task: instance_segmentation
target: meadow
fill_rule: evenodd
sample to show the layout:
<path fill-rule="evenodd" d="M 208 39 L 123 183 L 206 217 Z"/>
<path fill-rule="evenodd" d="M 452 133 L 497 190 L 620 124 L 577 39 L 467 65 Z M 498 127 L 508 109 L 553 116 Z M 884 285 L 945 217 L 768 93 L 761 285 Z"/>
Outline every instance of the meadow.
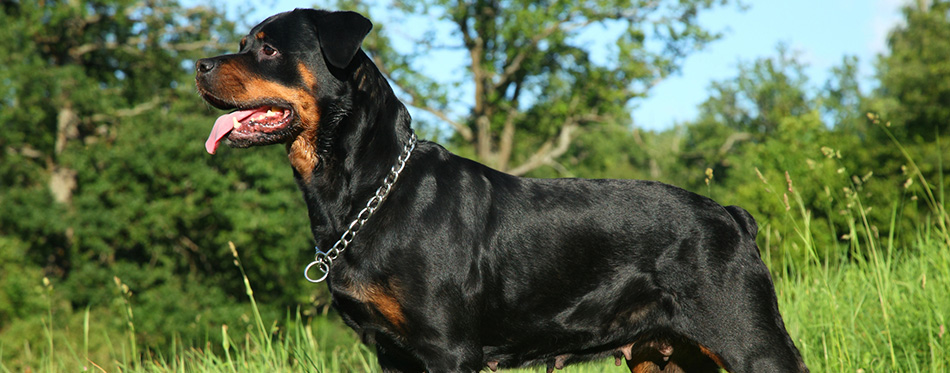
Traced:
<path fill-rule="evenodd" d="M 463 103 L 445 121 L 418 115 L 413 124 L 421 138 L 434 139 L 458 154 L 533 177 L 639 178 L 664 181 L 749 210 L 759 223 L 758 248 L 771 272 L 786 326 L 813 372 L 950 372 L 950 214 L 946 212 L 950 126 L 950 0 L 905 2 L 901 22 L 888 32 L 886 50 L 874 58 L 874 72 L 863 71 L 857 58 L 845 55 L 822 82 L 808 76 L 808 58 L 781 44 L 774 55 L 738 62 L 734 76 L 711 82 L 696 117 L 661 131 L 645 130 L 650 118 L 634 118 L 628 110 L 653 93 L 648 89 L 679 69 L 685 58 L 724 36 L 698 21 L 697 15 L 734 1 L 656 0 L 657 19 L 631 25 L 618 40 L 604 40 L 614 56 L 605 64 L 587 56 L 595 49 L 572 22 L 552 18 L 554 14 L 615 13 L 613 2 L 553 2 L 563 13 L 537 6 L 500 6 L 492 12 L 467 13 L 512 21 L 474 31 L 496 49 L 483 54 L 479 43 L 445 43 L 479 46 L 466 70 L 441 80 L 418 68 L 426 61 L 443 61 L 432 43 L 419 43 L 410 55 L 399 49 L 397 28 L 376 27 L 362 47 L 389 70 L 392 84 L 423 111 L 445 114 L 446 103 Z M 227 13 L 213 2 L 79 0 L 71 1 L 3 1 L 0 10 L 0 122 L 0 372 L 379 372 L 373 350 L 363 345 L 330 308 L 326 287 L 309 284 L 298 273 L 313 255 L 306 210 L 281 146 L 225 151 L 210 158 L 201 146 L 218 113 L 195 94 L 195 60 L 234 51 L 252 19 Z M 454 28 L 450 3 L 409 1 L 408 5 L 342 0 L 337 8 L 365 11 L 382 6 L 413 20 L 417 11 L 444 15 L 437 21 Z M 611 359 L 564 369 L 568 372 L 620 372 Z M 659 29 L 671 30 L 666 46 L 654 51 L 644 37 Z M 471 68 L 488 65 L 512 79 L 502 86 Z M 544 24 L 566 27 L 541 42 L 525 40 Z M 487 109 L 479 110 L 465 102 L 487 102 Z M 468 89 L 489 82 L 495 89 Z"/>
<path fill-rule="evenodd" d="M 866 206 L 859 192 L 844 190 L 842 203 L 847 209 L 825 212 L 847 216 L 846 230 L 814 224 L 813 211 L 808 210 L 791 177 L 771 185 L 756 168 L 764 187 L 787 210 L 783 221 L 760 222 L 760 249 L 771 268 L 780 306 L 788 329 L 813 372 L 944 372 L 950 370 L 950 337 L 946 330 L 950 315 L 950 240 L 947 227 L 950 217 L 944 209 L 942 185 L 929 185 L 908 157 L 912 169 L 907 184 L 922 183 L 923 194 L 906 193 L 886 206 Z M 45 336 L 43 345 L 25 346 L 23 355 L 0 363 L 0 372 L 36 371 L 41 372 L 223 372 L 254 371 L 379 372 L 372 349 L 359 343 L 355 335 L 329 310 L 314 316 L 303 316 L 299 310 L 288 310 L 283 318 L 264 319 L 255 300 L 252 281 L 247 276 L 234 243 L 229 243 L 235 265 L 239 268 L 246 293 L 251 303 L 239 320 L 220 326 L 220 335 L 196 341 L 175 337 L 161 350 L 149 350 L 139 338 L 143 331 L 136 329 L 134 290 L 115 277 L 116 301 L 125 312 L 116 316 L 124 319 L 127 330 L 118 334 L 97 327 L 88 310 L 69 320 L 57 319 L 58 306 L 51 301 L 56 290 L 46 277 L 42 279 L 48 305 L 41 327 Z M 625 370 L 614 366 L 612 360 L 565 368 L 565 372 L 615 372 Z M 924 209 L 912 232 L 900 232 L 898 225 L 902 209 Z M 891 214 L 891 226 L 883 230 L 870 226 L 867 213 L 873 209 L 886 209 Z M 905 248 L 898 246 L 895 234 L 912 234 Z M 772 243 L 778 229 L 788 237 L 779 244 Z M 830 247 L 816 247 L 817 241 L 838 242 Z M 516 371 L 544 371 L 543 367 Z M 822 241 L 820 235 L 834 235 Z"/>

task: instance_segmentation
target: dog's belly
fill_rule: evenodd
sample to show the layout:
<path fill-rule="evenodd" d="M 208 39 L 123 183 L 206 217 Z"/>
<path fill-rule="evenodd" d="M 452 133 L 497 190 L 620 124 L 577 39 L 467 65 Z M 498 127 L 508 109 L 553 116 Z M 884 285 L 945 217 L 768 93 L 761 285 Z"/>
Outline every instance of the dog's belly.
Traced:
<path fill-rule="evenodd" d="M 597 289 L 582 289 L 554 288 L 554 292 L 520 300 L 503 309 L 498 309 L 482 319 L 485 326 L 482 330 L 483 353 L 486 364 L 495 363 L 502 367 L 519 367 L 560 361 L 562 363 L 584 361 L 618 355 L 622 347 L 643 339 L 665 328 L 675 311 L 675 306 L 672 297 L 662 292 L 647 275 L 635 272 L 624 278 L 609 278 L 618 274 L 601 274 L 606 278 Z M 574 291 L 578 296 L 568 296 Z"/>
<path fill-rule="evenodd" d="M 650 343 L 657 335 L 667 332 L 680 307 L 676 299 L 695 297 L 698 290 L 708 284 L 712 268 L 701 264 L 717 234 L 735 234 L 736 229 L 722 206 L 661 184 L 618 181 L 542 181 L 536 183 L 557 185 L 558 189 L 548 195 L 561 195 L 560 202 L 537 208 L 509 209 L 519 213 L 518 218 L 507 219 L 510 229 L 496 235 L 487 250 L 496 250 L 497 256 L 481 267 L 488 278 L 485 293 L 486 311 L 479 321 L 484 360 L 489 366 L 514 367 L 542 364 L 566 364 L 617 355 L 634 342 Z M 650 198 L 656 195 L 675 194 L 680 200 L 672 198 Z M 682 213 L 687 203 L 701 207 Z M 584 192 L 570 191 L 575 185 Z"/>
<path fill-rule="evenodd" d="M 668 332 L 694 299 L 716 286 L 729 262 L 734 261 L 741 228 L 727 210 L 710 200 L 660 183 L 608 180 L 505 180 L 475 189 L 486 193 L 441 198 L 438 204 L 428 200 L 408 200 L 413 218 L 392 220 L 385 227 L 389 235 L 373 235 L 375 226 L 370 226 L 355 249 L 361 256 L 335 267 L 330 281 L 336 305 L 350 326 L 366 337 L 385 335 L 383 349 L 426 362 L 434 356 L 457 356 L 459 349 L 489 368 L 506 368 L 545 364 L 555 367 L 598 358 L 635 355 L 637 348 L 647 348 Z M 416 190 L 440 190 L 433 183 L 451 176 L 419 182 Z M 431 352 L 433 345 L 446 350 Z M 355 263 L 375 263 L 378 268 Z"/>

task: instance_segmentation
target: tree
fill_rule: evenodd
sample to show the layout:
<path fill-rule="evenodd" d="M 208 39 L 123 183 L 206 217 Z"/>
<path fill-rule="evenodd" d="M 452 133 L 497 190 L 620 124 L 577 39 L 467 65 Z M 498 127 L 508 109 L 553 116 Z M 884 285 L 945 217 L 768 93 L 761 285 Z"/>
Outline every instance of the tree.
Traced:
<path fill-rule="evenodd" d="M 184 7 L 174 0 L 76 0 L 72 1 L 1 1 L 0 21 L 0 91 L 0 191 L 0 297 L 15 303 L 0 308 L 0 323 L 41 314 L 31 298 L 41 278 L 7 279 L 6 273 L 48 276 L 65 304 L 107 313 L 114 299 L 113 276 L 118 277 L 133 290 L 140 336 L 148 345 L 177 333 L 185 338 L 202 336 L 221 319 L 238 319 L 233 304 L 246 297 L 226 242 L 235 241 L 261 299 L 277 306 L 307 303 L 317 289 L 305 287 L 299 270 L 313 255 L 306 215 L 281 149 L 271 148 L 222 153 L 211 159 L 201 147 L 216 114 L 194 93 L 194 60 L 222 53 L 238 45 L 233 26 L 217 9 L 202 6 Z M 22 342 L 9 343 L 0 329 L 0 344 L 24 346 Z M 102 318 L 123 327 L 119 319 L 106 316 Z"/>
<path fill-rule="evenodd" d="M 75 1 L 3 2 L 3 39 L 0 44 L 7 51 L 0 59 L 5 67 L 0 74 L 0 120 L 7 126 L 0 136 L 8 154 L 24 159 L 20 172 L 33 167 L 39 174 L 21 175 L 14 179 L 26 185 L 45 178 L 57 202 L 68 204 L 75 187 L 75 171 L 61 165 L 59 157 L 71 142 L 90 142 L 106 140 L 117 123 L 126 118 L 134 117 L 158 106 L 159 100 L 155 93 L 169 90 L 180 75 L 182 67 L 179 61 L 214 49 L 215 41 L 208 38 L 231 26 L 207 8 L 180 9 L 175 1 L 163 0 L 147 4 L 128 1 Z"/>
<path fill-rule="evenodd" d="M 744 143 L 762 144 L 779 137 L 796 133 L 791 127 L 790 118 L 811 118 L 813 112 L 817 110 L 817 100 L 810 95 L 807 77 L 804 72 L 804 65 L 783 45 L 779 45 L 777 57 L 761 58 L 750 64 L 741 64 L 736 78 L 710 83 L 710 97 L 701 104 L 699 117 L 689 125 L 685 146 L 688 150 L 684 155 L 687 161 L 700 168 L 711 167 L 715 173 L 724 176 L 728 169 L 728 156 L 742 153 Z"/>
<path fill-rule="evenodd" d="M 33 226 L 35 235 L 23 234 L 28 242 L 34 242 L 44 250 L 33 250 L 33 255 L 64 258 L 54 252 L 67 250 L 71 240 L 69 229 L 59 224 L 63 215 L 70 210 L 74 193 L 77 188 L 77 170 L 63 161 L 69 154 L 69 148 L 102 142 L 113 142 L 120 125 L 160 106 L 162 94 L 170 92 L 181 76 L 181 61 L 191 56 L 213 50 L 214 41 L 207 38 L 231 26 L 220 19 L 210 8 L 180 9 L 175 1 L 158 1 L 148 4 L 114 0 L 110 1 L 32 2 L 4 2 L 0 22 L 3 26 L 0 45 L 7 52 L 0 56 L 0 119 L 5 127 L 0 133 L 4 158 L 0 172 L 4 185 L 6 212 L 23 205 L 22 214 L 3 214 L 10 219 L 0 226 L 0 232 L 8 233 L 11 226 Z M 28 203 L 16 204 L 17 198 L 28 198 Z M 62 264 L 50 263 L 52 268 L 63 268 Z"/>
<path fill-rule="evenodd" d="M 859 180 L 868 170 L 848 168 L 843 176 L 838 173 L 841 163 L 839 159 L 826 157 L 824 153 L 830 146 L 845 152 L 856 148 L 851 126 L 843 128 L 840 134 L 834 133 L 825 118 L 854 117 L 850 111 L 856 87 L 851 86 L 854 60 L 846 59 L 842 66 L 835 68 L 837 79 L 825 85 L 826 89 L 817 89 L 810 84 L 803 64 L 795 53 L 780 45 L 776 56 L 741 64 L 735 78 L 714 82 L 710 86 L 710 97 L 701 104 L 699 118 L 687 124 L 681 161 L 687 165 L 682 169 L 690 174 L 674 176 L 680 184 L 692 190 L 705 192 L 726 204 L 738 204 L 750 210 L 760 223 L 759 240 L 777 243 L 784 237 L 796 237 L 793 233 L 794 223 L 785 225 L 790 214 L 798 214 L 796 196 L 800 196 L 803 209 L 808 210 L 814 226 L 832 226 L 843 219 L 829 215 L 830 206 L 844 187 L 849 187 L 848 175 L 856 174 Z M 836 246 L 834 234 L 815 237 L 821 241 L 816 246 L 819 255 L 832 252 Z M 699 176 L 704 169 L 709 169 L 712 176 L 708 181 Z M 782 255 L 805 256 L 804 250 Z M 835 105 L 827 104 L 830 98 L 836 98 Z M 823 111 L 832 115 L 823 118 Z"/>
<path fill-rule="evenodd" d="M 868 105 L 868 122 L 877 141 L 887 146 L 876 149 L 875 162 L 891 166 L 884 170 L 894 181 L 894 185 L 905 185 L 904 189 L 921 196 L 929 209 L 930 218 L 939 222 L 945 231 L 950 224 L 945 203 L 926 190 L 942 190 L 942 186 L 950 183 L 950 167 L 947 161 L 947 145 L 950 141 L 950 59 L 950 0 L 918 0 L 903 7 L 904 23 L 894 28 L 888 35 L 888 53 L 879 57 L 877 63 L 879 85 Z M 904 153 L 892 144 L 894 139 L 898 140 L 914 161 L 916 167 L 906 160 Z M 932 185 L 924 186 L 923 182 L 911 185 L 907 180 L 915 178 L 917 172 Z"/>
<path fill-rule="evenodd" d="M 822 90 L 822 99 L 823 113 L 829 116 L 832 121 L 831 126 L 838 131 L 855 134 L 862 139 L 867 139 L 869 132 L 867 124 L 866 113 L 867 98 L 860 88 L 858 69 L 858 59 L 854 56 L 847 56 L 842 59 L 841 65 L 833 67 L 831 71 L 832 76 L 825 84 Z"/>
<path fill-rule="evenodd" d="M 407 39 L 405 32 L 399 33 L 397 23 L 377 22 L 377 30 L 364 44 L 376 62 L 393 81 L 408 103 L 436 117 L 451 129 L 450 141 L 460 153 L 474 157 L 494 167 L 518 175 L 525 174 L 544 166 L 555 165 L 581 133 L 606 124 L 630 125 L 628 105 L 634 99 L 644 97 L 654 85 L 678 69 L 685 56 L 720 37 L 697 24 L 697 15 L 715 6 L 727 4 L 728 0 L 636 1 L 599 0 L 586 2 L 564 1 L 463 1 L 426 0 L 396 3 L 394 19 L 428 25 L 418 38 L 408 40 L 413 50 L 396 50 L 394 43 Z M 426 56 L 458 55 L 466 71 L 441 81 L 426 73 Z M 373 7 L 364 4 L 343 2 L 343 7 L 357 8 L 365 13 Z M 469 97 L 457 97 L 451 92 L 463 90 Z"/>
<path fill-rule="evenodd" d="M 933 140 L 936 134 L 950 134 L 950 0 L 935 0 L 930 5 L 928 0 L 919 0 L 904 7 L 903 11 L 906 23 L 893 29 L 888 36 L 889 54 L 880 57 L 877 64 L 880 86 L 878 96 L 892 103 L 882 103 L 878 108 L 879 113 L 893 124 L 895 129 L 902 137 L 924 140 Z"/>

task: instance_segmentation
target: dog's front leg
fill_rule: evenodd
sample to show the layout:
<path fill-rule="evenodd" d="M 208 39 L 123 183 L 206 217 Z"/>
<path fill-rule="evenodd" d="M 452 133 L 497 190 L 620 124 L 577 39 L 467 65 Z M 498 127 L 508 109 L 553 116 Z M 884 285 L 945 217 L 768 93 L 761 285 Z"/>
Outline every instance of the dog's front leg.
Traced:
<path fill-rule="evenodd" d="M 481 349 L 475 345 L 459 344 L 455 343 L 454 346 L 431 346 L 416 352 L 425 363 L 427 373 L 471 373 L 478 372 L 485 367 L 485 363 L 483 362 Z"/>
<path fill-rule="evenodd" d="M 379 335 L 376 342 L 376 349 L 378 362 L 381 368 L 384 373 L 421 373 L 427 371 L 422 363 L 403 348 L 398 346 L 385 336 Z"/>
<path fill-rule="evenodd" d="M 414 346 L 405 348 L 396 344 L 392 339 L 381 333 L 377 333 L 375 342 L 378 362 L 383 372 L 390 373 L 430 373 L 479 372 L 484 366 L 480 348 L 472 344 L 451 343 L 451 347 L 443 341 L 436 343 L 428 343 L 423 346 Z"/>

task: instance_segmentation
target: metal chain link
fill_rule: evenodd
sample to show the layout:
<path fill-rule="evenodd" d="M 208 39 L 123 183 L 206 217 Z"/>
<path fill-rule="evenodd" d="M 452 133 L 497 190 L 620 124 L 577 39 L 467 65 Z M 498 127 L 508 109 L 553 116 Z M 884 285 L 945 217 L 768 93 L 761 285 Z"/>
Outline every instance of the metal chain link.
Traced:
<path fill-rule="evenodd" d="M 344 252 L 366 222 L 381 205 L 392 189 L 416 145 L 417 139 L 415 133 L 411 132 L 410 142 L 405 146 L 397 161 L 396 165 L 392 166 L 382 185 L 377 189 L 373 197 L 367 202 L 365 207 L 360 211 L 337 242 L 328 250 L 324 252 L 317 247 L 314 261 L 307 265 L 304 272 L 305 279 L 313 283 L 323 282 L 328 276 L 332 262 Z M 316 279 L 312 279 L 309 275 L 309 270 L 316 265 L 323 275 Z"/>

